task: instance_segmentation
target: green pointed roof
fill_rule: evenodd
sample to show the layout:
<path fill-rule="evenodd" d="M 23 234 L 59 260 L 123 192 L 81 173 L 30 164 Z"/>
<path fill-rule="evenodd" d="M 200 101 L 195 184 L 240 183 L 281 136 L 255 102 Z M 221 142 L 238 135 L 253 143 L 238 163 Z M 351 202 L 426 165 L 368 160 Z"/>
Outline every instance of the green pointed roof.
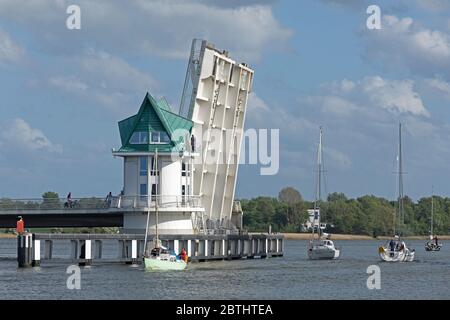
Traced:
<path fill-rule="evenodd" d="M 181 129 L 190 132 L 193 126 L 193 122 L 172 112 L 168 103 L 164 98 L 157 102 L 149 93 L 147 93 L 137 114 L 123 120 L 118 123 L 122 145 L 118 152 L 122 152 L 126 153 L 133 152 L 155 152 L 157 147 L 158 152 L 167 152 L 167 153 L 180 151 L 184 149 L 184 142 L 181 138 L 176 141 L 175 131 Z M 150 143 L 151 132 L 166 132 L 170 138 L 171 142 L 154 144 Z M 147 133 L 149 143 L 141 144 L 134 144 L 130 143 L 130 139 L 135 132 L 143 132 Z"/>

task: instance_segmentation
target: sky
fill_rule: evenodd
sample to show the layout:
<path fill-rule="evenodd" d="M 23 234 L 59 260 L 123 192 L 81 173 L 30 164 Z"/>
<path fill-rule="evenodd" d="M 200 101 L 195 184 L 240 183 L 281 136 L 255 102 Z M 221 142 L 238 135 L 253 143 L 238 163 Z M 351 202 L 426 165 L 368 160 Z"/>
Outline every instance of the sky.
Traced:
<path fill-rule="evenodd" d="M 123 171 L 121 159 L 112 157 L 110 149 L 121 147 L 117 122 L 136 113 L 147 91 L 156 97 L 164 96 L 176 111 L 180 100 L 192 38 L 202 38 L 229 52 L 234 60 L 248 63 L 255 71 L 253 90 L 249 99 L 245 128 L 280 129 L 279 170 L 276 175 L 260 175 L 261 165 L 243 164 L 239 169 L 236 197 L 276 196 L 283 187 L 291 186 L 299 190 L 305 199 L 314 198 L 315 160 L 320 125 L 324 131 L 325 192 L 343 192 L 351 198 L 371 194 L 392 199 L 396 198 L 395 169 L 398 123 L 403 123 L 404 191 L 415 200 L 431 194 L 432 185 L 436 194 L 449 196 L 450 122 L 450 0 L 376 0 L 368 2 L 361 0 L 266 0 L 232 1 L 218 0 L 129 1 L 47 0 L 28 1 L 0 0 L 0 197 L 38 198 L 46 191 L 56 191 L 63 197 L 71 190 L 73 197 L 104 196 L 110 191 L 117 195 L 122 188 Z M 73 3 L 81 8 L 81 30 L 68 30 L 66 8 Z M 381 11 L 381 29 L 367 29 L 367 6 L 377 4 Z"/>

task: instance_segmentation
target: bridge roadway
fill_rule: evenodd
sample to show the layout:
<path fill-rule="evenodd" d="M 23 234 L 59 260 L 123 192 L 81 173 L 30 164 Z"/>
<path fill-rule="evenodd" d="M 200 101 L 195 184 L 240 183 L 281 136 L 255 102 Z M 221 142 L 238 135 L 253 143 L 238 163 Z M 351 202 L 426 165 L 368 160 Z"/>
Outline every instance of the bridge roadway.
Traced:
<path fill-rule="evenodd" d="M 129 212 L 140 212 L 155 211 L 157 203 L 160 212 L 169 211 L 204 211 L 200 204 L 200 199 L 195 196 L 152 196 L 151 200 L 144 196 L 130 197 L 120 196 L 108 200 L 93 197 L 72 199 L 71 205 L 67 203 L 66 199 L 0 199 L 0 228 L 15 228 L 18 216 L 22 216 L 25 222 L 25 228 L 69 227 L 123 227 L 123 214 Z"/>

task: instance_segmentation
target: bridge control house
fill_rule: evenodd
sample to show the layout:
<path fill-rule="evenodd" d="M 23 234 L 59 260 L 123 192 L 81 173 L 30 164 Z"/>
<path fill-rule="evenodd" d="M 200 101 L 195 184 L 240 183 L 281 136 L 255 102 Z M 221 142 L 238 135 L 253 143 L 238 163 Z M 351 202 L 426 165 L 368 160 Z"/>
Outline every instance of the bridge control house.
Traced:
<path fill-rule="evenodd" d="M 123 233 L 141 233 L 145 230 L 148 211 L 154 212 L 157 206 L 160 213 L 158 224 L 159 231 L 163 234 L 192 234 L 202 219 L 203 208 L 199 196 L 193 194 L 193 160 L 200 155 L 195 152 L 195 146 L 190 143 L 196 140 L 191 134 L 193 122 L 172 112 L 170 107 L 164 99 L 157 101 L 147 93 L 137 114 L 119 122 L 119 127 L 122 146 L 118 151 L 113 150 L 113 156 L 123 157 L 123 193 L 117 206 L 127 208 L 137 208 L 136 212 L 126 211 L 123 218 Z M 150 214 L 149 233 L 155 233 L 155 214 Z"/>

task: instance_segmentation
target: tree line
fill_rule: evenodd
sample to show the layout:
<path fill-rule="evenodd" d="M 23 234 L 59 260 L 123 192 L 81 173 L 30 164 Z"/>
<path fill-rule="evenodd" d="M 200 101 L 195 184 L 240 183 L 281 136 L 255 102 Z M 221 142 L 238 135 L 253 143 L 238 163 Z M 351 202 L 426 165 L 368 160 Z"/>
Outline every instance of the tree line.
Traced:
<path fill-rule="evenodd" d="M 330 193 L 326 199 L 319 202 L 321 214 L 321 222 L 327 223 L 327 232 L 375 236 L 392 236 L 394 223 L 398 202 L 371 195 L 367 195 L 354 199 L 348 198 L 342 193 Z M 268 226 L 272 225 L 272 231 L 279 232 L 306 232 L 305 223 L 308 218 L 307 210 L 314 208 L 314 202 L 304 200 L 299 191 L 291 187 L 286 187 L 280 191 L 278 197 L 261 197 L 240 200 L 244 214 L 243 219 L 244 228 L 255 232 L 268 230 Z M 430 231 L 431 207 L 432 197 L 424 197 L 415 202 L 407 196 L 403 197 L 404 210 L 404 221 L 397 220 L 396 230 L 401 230 L 402 236 L 419 235 L 428 235 Z M 434 196 L 434 234 L 450 234 L 450 198 Z"/>

